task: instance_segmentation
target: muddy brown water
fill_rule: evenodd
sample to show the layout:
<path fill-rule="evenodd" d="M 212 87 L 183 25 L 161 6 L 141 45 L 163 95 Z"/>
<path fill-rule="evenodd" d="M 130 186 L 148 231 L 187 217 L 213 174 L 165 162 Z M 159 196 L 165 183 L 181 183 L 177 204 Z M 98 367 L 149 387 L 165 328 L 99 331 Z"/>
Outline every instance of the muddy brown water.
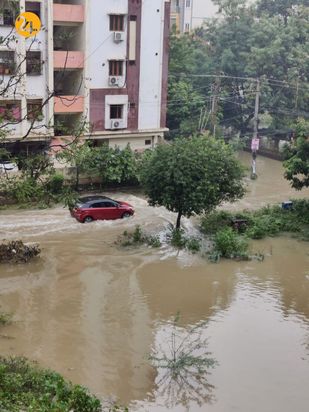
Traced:
<path fill-rule="evenodd" d="M 141 197 L 123 194 L 112 194 L 115 198 L 126 199 L 136 207 L 136 215 L 132 219 L 82 225 L 73 220 L 65 209 L 0 212 L 0 238 L 20 238 L 25 241 L 38 241 L 42 248 L 42 256 L 28 265 L 0 265 L 0 309 L 14 313 L 14 323 L 0 328 L 0 350 L 2 355 L 23 355 L 57 371 L 74 382 L 87 386 L 94 393 L 103 398 L 115 397 L 134 411 L 283 412 L 307 412 L 309 403 L 309 244 L 287 237 L 275 238 L 252 242 L 252 250 L 265 253 L 265 262 L 236 262 L 224 261 L 216 265 L 184 252 L 177 253 L 165 244 L 160 250 L 145 248 L 124 250 L 113 245 L 119 234 L 140 223 L 146 231 L 164 233 L 168 224 L 176 217 L 162 208 L 150 208 Z M 194 339 L 207 340 L 207 349 L 218 363 L 204 381 L 196 378 L 192 370 L 182 373 L 177 381 L 170 380 L 168 370 L 151 366 L 148 358 L 150 353 L 156 353 L 159 357 L 170 356 L 173 335 L 176 331 L 181 340 L 186 339 L 185 352 L 194 346 Z M 291 197 L 308 196 L 308 192 L 295 193 L 283 178 L 281 165 L 277 161 L 258 158 L 259 180 L 252 182 L 248 180 L 248 193 L 244 199 L 226 208 L 255 208 L 268 203 L 278 203 Z M 185 228 L 194 233 L 196 221 L 184 219 Z M 202 321 L 198 336 L 186 334 Z M 176 327 L 172 322 L 178 312 L 180 317 Z M 249 164 L 250 156 L 242 154 L 243 161 Z"/>

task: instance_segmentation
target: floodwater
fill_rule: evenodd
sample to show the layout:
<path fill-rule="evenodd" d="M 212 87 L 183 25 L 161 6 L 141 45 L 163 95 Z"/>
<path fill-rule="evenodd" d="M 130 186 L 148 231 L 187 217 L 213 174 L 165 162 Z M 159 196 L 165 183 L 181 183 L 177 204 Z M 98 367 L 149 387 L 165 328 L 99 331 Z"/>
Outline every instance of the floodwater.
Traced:
<path fill-rule="evenodd" d="M 147 232 L 164 232 L 168 224 L 176 217 L 162 208 L 150 208 L 142 197 L 121 193 L 111 195 L 115 198 L 126 199 L 136 207 L 136 216 L 127 220 L 82 225 L 73 220 L 65 209 L 0 212 L 0 238 L 19 238 L 25 241 L 39 242 L 42 248 L 42 256 L 30 264 L 13 266 L 0 265 L 0 310 L 14 313 L 13 324 L 0 328 L 0 354 L 5 355 L 23 355 L 57 371 L 74 382 L 86 386 L 101 398 L 114 398 L 129 406 L 130 411 L 140 411 L 281 412 L 307 412 L 309 403 L 309 244 L 285 237 L 252 242 L 252 250 L 265 253 L 265 262 L 238 262 L 222 261 L 218 264 L 212 264 L 201 258 L 184 252 L 178 253 L 165 244 L 160 250 L 145 248 L 122 250 L 114 244 L 118 235 L 140 223 Z M 248 193 L 244 199 L 228 208 L 255 208 L 268 203 L 278 203 L 291 197 L 308 196 L 308 192 L 295 193 L 283 178 L 281 164 L 273 160 L 258 158 L 259 180 L 252 182 L 248 180 Z M 206 350 L 217 363 L 207 376 L 197 376 L 192 368 L 187 367 L 173 381 L 169 370 L 150 364 L 150 353 L 162 359 L 172 357 L 176 351 L 201 357 Z M 196 220 L 183 219 L 187 230 L 195 231 Z M 243 162 L 250 163 L 250 155 L 242 154 Z"/>

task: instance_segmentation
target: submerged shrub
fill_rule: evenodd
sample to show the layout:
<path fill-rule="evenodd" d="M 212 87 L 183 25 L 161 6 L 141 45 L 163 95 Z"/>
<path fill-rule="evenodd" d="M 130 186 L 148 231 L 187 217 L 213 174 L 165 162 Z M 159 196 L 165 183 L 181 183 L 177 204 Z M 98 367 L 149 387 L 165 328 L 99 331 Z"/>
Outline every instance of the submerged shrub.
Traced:
<path fill-rule="evenodd" d="M 177 229 L 172 229 L 171 233 L 170 240 L 171 245 L 179 249 L 180 249 L 184 248 L 186 244 L 186 240 L 184 236 L 184 231 L 183 229 L 179 229 L 175 228 Z"/>
<path fill-rule="evenodd" d="M 0 326 L 2 326 L 10 324 L 12 320 L 12 315 L 11 313 L 1 312 L 0 313 Z"/>
<path fill-rule="evenodd" d="M 161 243 L 159 237 L 154 235 L 148 235 L 144 233 L 139 225 L 137 225 L 134 230 L 133 232 L 129 232 L 126 230 L 124 231 L 122 236 L 116 241 L 116 244 L 119 244 L 124 247 L 133 246 L 135 246 L 145 244 L 152 247 L 157 248 L 161 246 Z"/>
<path fill-rule="evenodd" d="M 215 251 L 219 253 L 223 257 L 227 258 L 242 257 L 247 257 L 248 243 L 246 239 L 240 236 L 233 231 L 232 228 L 226 228 L 217 232 L 214 239 L 214 247 Z"/>

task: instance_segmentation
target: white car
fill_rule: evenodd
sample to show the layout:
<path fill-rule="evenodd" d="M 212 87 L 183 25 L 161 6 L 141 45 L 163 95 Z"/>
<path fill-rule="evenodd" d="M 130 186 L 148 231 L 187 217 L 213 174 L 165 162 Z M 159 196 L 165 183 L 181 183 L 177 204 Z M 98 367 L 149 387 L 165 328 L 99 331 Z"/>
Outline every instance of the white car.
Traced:
<path fill-rule="evenodd" d="M 16 163 L 9 161 L 0 161 L 0 173 L 11 172 L 16 172 L 18 171 L 18 167 Z"/>

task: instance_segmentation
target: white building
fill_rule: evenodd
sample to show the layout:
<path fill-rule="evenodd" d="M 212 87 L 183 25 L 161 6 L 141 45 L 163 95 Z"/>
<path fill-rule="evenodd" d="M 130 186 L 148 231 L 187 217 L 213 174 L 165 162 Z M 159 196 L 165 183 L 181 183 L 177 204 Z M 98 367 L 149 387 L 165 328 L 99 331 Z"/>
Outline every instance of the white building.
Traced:
<path fill-rule="evenodd" d="M 88 130 L 84 137 L 95 140 L 98 144 L 103 140 L 114 146 L 123 147 L 129 142 L 133 149 L 142 149 L 153 146 L 164 136 L 166 116 L 169 22 L 170 2 L 166 0 L 0 0 L 0 37 L 8 37 L 10 41 L 0 41 L 0 113 L 10 132 L 6 139 L 13 141 L 26 137 L 22 142 L 45 142 L 55 144 L 63 142 L 67 137 L 76 135 L 76 130 L 84 123 Z M 13 27 L 16 13 L 31 10 L 40 16 L 43 28 L 36 37 L 27 39 L 15 34 Z M 17 77 L 16 86 L 8 86 Z"/>
<path fill-rule="evenodd" d="M 189 32 L 195 28 L 201 26 L 203 22 L 210 18 L 214 17 L 218 10 L 217 6 L 213 4 L 212 0 L 171 0 L 171 27 L 175 26 L 177 31 L 181 33 Z"/>

